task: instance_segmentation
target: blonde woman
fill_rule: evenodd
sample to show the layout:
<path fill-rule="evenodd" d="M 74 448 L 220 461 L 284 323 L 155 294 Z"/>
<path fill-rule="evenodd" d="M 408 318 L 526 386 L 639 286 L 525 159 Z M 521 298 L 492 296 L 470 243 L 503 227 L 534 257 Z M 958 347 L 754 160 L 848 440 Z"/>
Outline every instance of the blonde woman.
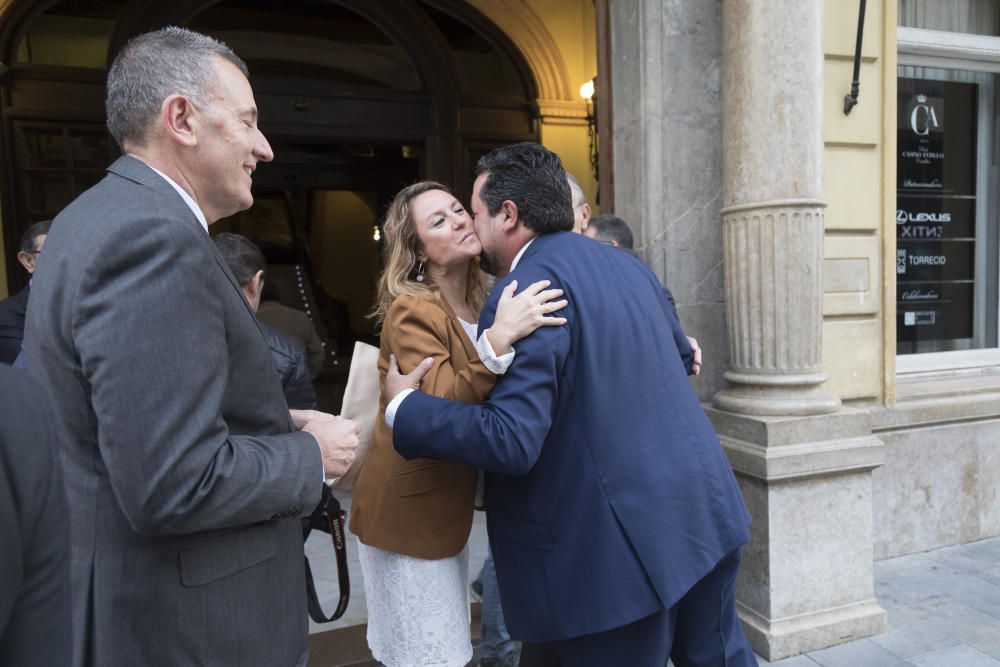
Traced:
<path fill-rule="evenodd" d="M 468 548 L 478 471 L 458 464 L 430 459 L 406 460 L 393 450 L 391 429 L 379 418 L 372 449 L 358 479 L 352 502 L 351 530 L 357 535 L 368 610 L 368 641 L 374 657 L 388 667 L 463 666 L 473 657 L 469 629 Z M 496 375 L 483 364 L 476 350 L 476 322 L 488 290 L 487 276 L 477 266 L 481 247 L 468 212 L 443 184 L 421 181 L 402 190 L 392 201 L 385 220 L 386 264 L 379 281 L 375 316 L 382 325 L 379 370 L 383 382 L 392 353 L 405 373 L 430 356 L 435 363 L 421 383 L 422 392 L 468 402 L 483 402 L 495 383 Z M 514 289 L 506 289 L 498 307 L 496 321 L 484 335 L 496 354 L 509 353 L 511 344 L 543 325 L 561 325 L 564 319 L 545 316 L 565 306 L 561 290 L 548 290 L 544 280 L 514 296 Z"/>

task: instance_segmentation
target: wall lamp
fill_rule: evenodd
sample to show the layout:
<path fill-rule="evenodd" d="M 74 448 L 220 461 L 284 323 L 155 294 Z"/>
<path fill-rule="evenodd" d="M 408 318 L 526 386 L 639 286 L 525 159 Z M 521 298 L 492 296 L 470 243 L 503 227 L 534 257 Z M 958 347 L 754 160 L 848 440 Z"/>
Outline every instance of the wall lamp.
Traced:
<path fill-rule="evenodd" d="M 844 103 L 844 112 L 847 116 L 858 102 L 860 82 L 859 80 L 863 38 L 863 33 L 866 4 L 866 0 L 859 0 L 859 14 L 856 39 L 856 44 L 853 68 L 853 78 L 851 86 L 851 92 L 845 96 Z"/>
<path fill-rule="evenodd" d="M 596 77 L 580 85 L 579 91 L 581 96 L 585 101 L 587 105 L 587 114 L 586 119 L 588 127 L 589 151 L 589 159 L 595 182 L 599 182 L 598 143 L 598 131 L 596 109 L 597 100 L 595 87 L 596 83 Z"/>

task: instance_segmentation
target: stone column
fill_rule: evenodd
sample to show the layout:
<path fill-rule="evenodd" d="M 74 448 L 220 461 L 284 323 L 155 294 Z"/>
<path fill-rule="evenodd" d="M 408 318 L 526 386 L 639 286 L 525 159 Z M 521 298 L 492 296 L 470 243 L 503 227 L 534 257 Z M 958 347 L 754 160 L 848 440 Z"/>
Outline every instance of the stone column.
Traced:
<path fill-rule="evenodd" d="M 715 395 L 715 407 L 732 412 L 760 415 L 804 415 L 830 413 L 840 406 L 839 398 L 820 388 L 826 377 L 821 370 L 823 226 L 822 141 L 823 92 L 822 2 L 812 0 L 776 2 L 772 0 L 726 1 L 723 13 L 723 170 L 722 213 L 724 232 L 725 295 L 732 368 L 724 376 L 731 386 Z"/>
<path fill-rule="evenodd" d="M 871 471 L 884 461 L 884 446 L 872 433 L 868 414 L 841 407 L 839 399 L 824 389 L 822 367 L 823 161 L 823 0 L 723 0 L 722 148 L 723 156 L 722 220 L 726 310 L 732 366 L 724 375 L 730 386 L 717 393 L 709 413 L 738 477 L 754 522 L 738 584 L 737 603 L 753 648 L 770 661 L 882 632 L 887 616 L 874 598 Z"/>

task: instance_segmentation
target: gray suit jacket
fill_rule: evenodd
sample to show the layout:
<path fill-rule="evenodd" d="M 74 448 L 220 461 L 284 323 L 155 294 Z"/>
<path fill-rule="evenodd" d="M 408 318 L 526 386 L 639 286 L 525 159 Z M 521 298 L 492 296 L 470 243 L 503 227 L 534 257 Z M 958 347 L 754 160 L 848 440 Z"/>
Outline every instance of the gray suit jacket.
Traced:
<path fill-rule="evenodd" d="M 55 220 L 46 242 L 46 255 L 34 277 L 26 330 L 28 369 L 53 399 L 69 498 L 72 551 L 71 578 L 75 665 L 295 665 L 306 651 L 307 627 L 301 524 L 296 517 L 312 510 L 321 498 L 322 458 L 314 437 L 293 430 L 269 349 L 235 280 L 197 219 L 170 185 L 140 161 L 125 156 L 112 165 L 106 178 L 75 200 Z"/>

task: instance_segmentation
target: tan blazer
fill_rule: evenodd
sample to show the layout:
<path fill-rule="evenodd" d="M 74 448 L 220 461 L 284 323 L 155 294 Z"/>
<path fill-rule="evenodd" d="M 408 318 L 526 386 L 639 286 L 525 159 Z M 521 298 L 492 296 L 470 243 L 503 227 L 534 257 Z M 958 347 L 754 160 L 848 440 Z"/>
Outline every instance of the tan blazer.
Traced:
<path fill-rule="evenodd" d="M 426 559 L 437 559 L 456 555 L 462 550 L 470 534 L 478 471 L 456 463 L 420 458 L 407 461 L 392 447 L 392 432 L 382 419 L 387 401 L 382 397 L 372 448 L 362 469 L 352 499 L 350 528 L 364 544 L 394 552 Z M 421 382 L 421 391 L 440 397 L 472 403 L 483 402 L 495 384 L 496 378 L 481 362 L 461 323 L 447 304 L 409 296 L 400 296 L 391 305 L 382 330 L 378 368 L 382 387 L 387 371 L 389 353 L 395 354 L 402 372 L 409 372 L 424 358 L 433 357 L 436 363 Z"/>

